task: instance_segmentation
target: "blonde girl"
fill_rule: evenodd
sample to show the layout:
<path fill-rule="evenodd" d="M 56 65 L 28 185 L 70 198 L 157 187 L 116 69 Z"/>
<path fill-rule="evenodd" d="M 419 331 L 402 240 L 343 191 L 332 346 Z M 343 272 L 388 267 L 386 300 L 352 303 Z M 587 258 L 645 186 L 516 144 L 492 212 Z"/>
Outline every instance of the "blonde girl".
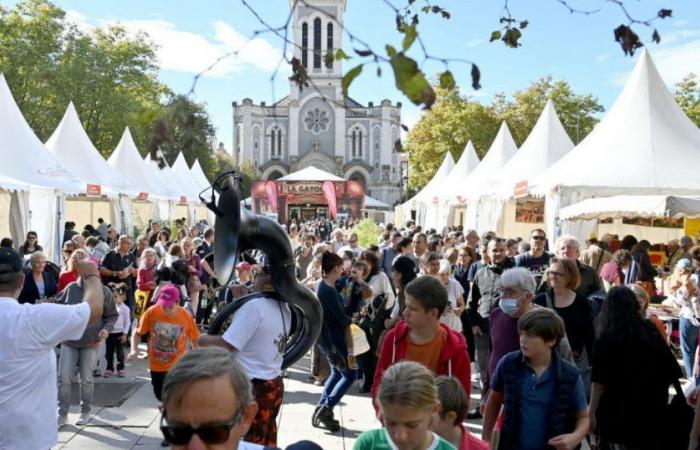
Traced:
<path fill-rule="evenodd" d="M 452 445 L 430 430 L 431 420 L 434 414 L 439 414 L 440 408 L 435 380 L 429 369 L 418 363 L 411 361 L 402 361 L 391 366 L 386 370 L 382 378 L 377 397 L 380 408 L 380 416 L 384 424 L 384 428 L 366 431 L 360 435 L 353 448 L 357 450 L 387 450 L 391 449 L 408 450 L 444 450 L 455 449 Z"/>

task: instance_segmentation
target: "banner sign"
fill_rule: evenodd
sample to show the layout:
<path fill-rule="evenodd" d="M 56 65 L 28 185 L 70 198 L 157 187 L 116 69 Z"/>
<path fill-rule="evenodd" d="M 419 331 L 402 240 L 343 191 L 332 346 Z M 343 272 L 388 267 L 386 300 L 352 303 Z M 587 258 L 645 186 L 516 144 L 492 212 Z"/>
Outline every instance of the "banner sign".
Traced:
<path fill-rule="evenodd" d="M 149 194 L 144 192 L 142 192 L 137 196 L 137 200 L 143 201 L 147 201 L 148 199 Z"/>
<path fill-rule="evenodd" d="M 101 186 L 98 184 L 87 184 L 86 193 L 90 196 L 100 196 L 101 194 Z"/>
<path fill-rule="evenodd" d="M 514 189 L 514 197 L 520 197 L 527 196 L 529 192 L 528 180 L 524 180 L 516 183 Z"/>
<path fill-rule="evenodd" d="M 180 204 L 187 204 L 187 197 L 185 196 L 180 196 Z"/>

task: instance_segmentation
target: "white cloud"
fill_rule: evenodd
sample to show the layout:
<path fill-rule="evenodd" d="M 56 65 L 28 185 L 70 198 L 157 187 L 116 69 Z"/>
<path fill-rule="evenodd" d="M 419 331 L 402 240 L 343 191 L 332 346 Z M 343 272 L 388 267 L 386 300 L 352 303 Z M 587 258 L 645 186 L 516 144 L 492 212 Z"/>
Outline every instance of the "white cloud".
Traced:
<path fill-rule="evenodd" d="M 596 61 L 599 63 L 602 63 L 606 61 L 610 58 L 610 54 L 606 54 L 601 54 L 596 57 Z"/>
<path fill-rule="evenodd" d="M 467 42 L 466 46 L 469 48 L 472 48 L 477 47 L 485 43 L 486 42 L 484 39 L 476 38 Z"/>
<path fill-rule="evenodd" d="M 679 81 L 690 72 L 700 75 L 700 38 L 674 47 L 663 48 L 653 54 L 655 62 L 664 80 L 667 84 L 672 85 Z"/>
<path fill-rule="evenodd" d="M 203 76 L 225 78 L 245 70 L 255 70 L 269 72 L 274 71 L 283 53 L 264 38 L 257 37 L 250 39 L 239 32 L 231 25 L 223 21 L 216 21 L 211 24 L 211 35 L 207 36 L 187 30 L 180 29 L 173 23 L 163 19 L 127 20 L 102 19 L 97 21 L 97 26 L 119 25 L 125 28 L 128 33 L 135 34 L 143 31 L 157 46 L 156 55 L 161 69 L 194 74 L 199 73 L 206 69 L 219 58 L 233 52 L 239 51 L 223 59 Z M 71 10 L 66 13 L 68 19 L 82 31 L 87 32 L 93 29 L 96 25 L 90 22 L 86 16 L 77 11 Z M 280 67 L 285 73 L 289 71 L 286 63 Z"/>

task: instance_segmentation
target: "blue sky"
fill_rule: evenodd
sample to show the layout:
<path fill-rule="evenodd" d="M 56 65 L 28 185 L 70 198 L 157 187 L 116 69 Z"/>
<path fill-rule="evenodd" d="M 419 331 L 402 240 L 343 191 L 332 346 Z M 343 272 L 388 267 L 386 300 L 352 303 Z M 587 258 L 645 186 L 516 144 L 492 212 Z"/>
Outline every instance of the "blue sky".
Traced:
<path fill-rule="evenodd" d="M 423 20 L 419 28 L 429 52 L 434 55 L 468 59 L 477 63 L 482 71 L 482 90 L 475 92 L 470 88 L 469 65 L 455 63 L 450 67 L 465 92 L 486 103 L 499 91 L 509 94 L 548 74 L 568 81 L 577 93 L 590 93 L 597 96 L 606 109 L 610 107 L 637 58 L 625 57 L 613 38 L 613 28 L 626 21 L 618 6 L 602 0 L 569 0 L 572 6 L 583 8 L 590 4 L 601 9 L 597 14 L 589 16 L 571 14 L 555 0 L 510 0 L 510 10 L 514 17 L 530 21 L 519 49 L 508 49 L 501 42 L 488 43 L 489 33 L 498 28 L 503 0 L 441 0 L 436 3 L 452 12 L 452 19 L 447 21 L 433 17 Z M 160 47 L 158 54 L 162 69 L 159 77 L 177 93 L 189 92 L 194 75 L 224 52 L 240 48 L 260 25 L 239 0 L 202 0 L 198 1 L 166 0 L 56 0 L 56 4 L 68 12 L 70 18 L 85 28 L 120 22 L 130 30 L 144 30 Z M 288 93 L 288 68 L 283 67 L 274 84 L 269 80 L 281 53 L 282 41 L 268 32 L 248 43 L 238 57 L 227 59 L 199 81 L 194 98 L 205 103 L 217 129 L 217 137 L 230 150 L 232 131 L 231 102 L 250 97 L 256 102 L 272 102 Z M 628 4 L 633 17 L 641 19 L 653 17 L 660 8 L 673 9 L 673 18 L 655 22 L 661 35 L 662 45 L 649 44 L 652 56 L 669 87 L 691 71 L 700 74 L 700 9 L 696 0 L 629 0 Z M 348 30 L 380 50 L 387 43 L 401 43 L 394 27 L 393 11 L 381 0 L 348 0 L 345 24 Z M 403 102 L 403 122 L 410 126 L 418 120 L 421 113 L 394 86 L 389 68 L 385 67 L 383 77 L 377 78 L 373 70 L 367 70 L 352 85 L 350 95 L 361 103 L 386 99 Z M 289 0 L 248 0 L 274 26 L 283 24 L 289 9 Z M 428 62 L 424 68 L 430 75 L 442 70 L 442 64 Z M 645 42 L 649 42 L 652 30 L 636 26 Z M 345 37 L 345 47 L 350 55 L 352 47 Z M 350 60 L 343 68 L 347 70 L 356 64 Z M 397 5 L 406 0 L 391 0 Z M 15 3 L 0 0 L 5 5 Z"/>

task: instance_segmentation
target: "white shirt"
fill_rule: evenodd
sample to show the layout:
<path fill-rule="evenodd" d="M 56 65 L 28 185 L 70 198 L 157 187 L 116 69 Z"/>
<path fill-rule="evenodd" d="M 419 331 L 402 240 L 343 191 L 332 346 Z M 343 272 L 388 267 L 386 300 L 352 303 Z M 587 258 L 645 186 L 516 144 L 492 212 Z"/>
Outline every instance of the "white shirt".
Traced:
<path fill-rule="evenodd" d="M 342 257 L 344 252 L 348 251 L 352 252 L 355 257 L 355 258 L 359 258 L 361 254 L 364 250 L 362 247 L 358 246 L 354 247 L 354 248 L 349 245 L 346 245 L 338 249 L 336 253 Z"/>
<path fill-rule="evenodd" d="M 84 334 L 90 315 L 90 307 L 86 302 L 74 305 L 38 304 L 20 304 L 13 298 L 0 296 L 0 449 L 45 450 L 54 446 L 57 441 L 57 383 L 55 346 L 64 341 L 77 340 Z"/>
<path fill-rule="evenodd" d="M 448 281 L 447 285 L 445 285 L 448 293 L 448 301 L 450 306 L 454 308 L 458 306 L 456 300 L 459 296 L 464 294 L 464 290 L 461 285 L 458 281 L 451 277 Z"/>
<path fill-rule="evenodd" d="M 395 295 L 388 277 L 385 273 L 380 271 L 376 275 L 372 277 L 368 283 L 372 290 L 372 296 L 375 297 L 384 293 L 386 297 L 385 309 L 393 309 L 395 300 Z"/>
<path fill-rule="evenodd" d="M 280 345 L 283 339 L 283 335 L 289 333 L 291 324 L 291 313 L 287 304 L 270 298 L 261 298 L 250 301 L 241 307 L 233 316 L 231 324 L 222 337 L 225 341 L 236 349 L 237 360 L 242 366 L 250 379 L 271 380 L 281 376 L 282 372 L 283 352 L 280 351 Z"/>

